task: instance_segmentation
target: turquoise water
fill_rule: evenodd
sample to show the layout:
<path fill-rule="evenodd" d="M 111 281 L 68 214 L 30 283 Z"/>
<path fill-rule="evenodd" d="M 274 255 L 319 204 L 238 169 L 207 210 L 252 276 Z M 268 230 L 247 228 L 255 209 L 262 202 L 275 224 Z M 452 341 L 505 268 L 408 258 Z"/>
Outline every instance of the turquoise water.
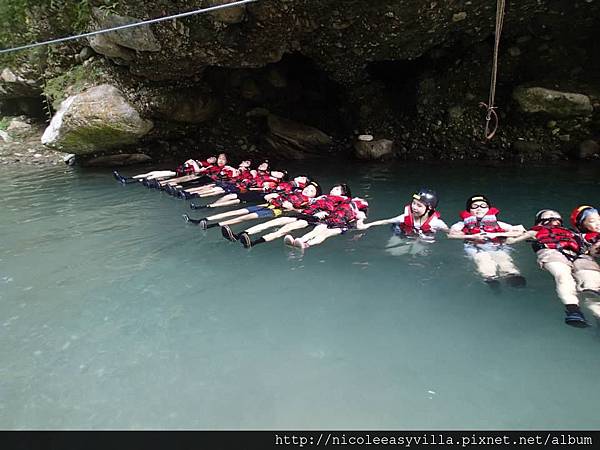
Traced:
<path fill-rule="evenodd" d="M 288 248 L 279 241 L 248 250 L 224 240 L 217 228 L 205 232 L 183 222 L 181 214 L 189 211 L 187 203 L 138 185 L 120 186 L 107 171 L 87 171 L 61 167 L 42 172 L 10 172 L 2 167 L 0 234 L 0 429 L 479 429 L 599 429 L 598 396 L 600 365 L 600 333 L 597 326 L 582 330 L 564 326 L 562 309 L 549 275 L 537 268 L 532 250 L 526 244 L 516 248 L 514 258 L 528 280 L 528 288 L 494 293 L 477 278 L 458 241 L 440 239 L 425 257 L 390 254 L 385 248 L 391 233 L 387 226 L 337 237 L 305 252 Z M 511 168 L 429 165 L 349 165 L 319 168 L 307 165 L 288 166 L 294 173 L 307 169 L 326 186 L 343 179 L 371 202 L 370 219 L 398 215 L 413 189 L 427 183 L 440 192 L 442 217 L 452 225 L 467 196 L 482 191 L 495 199 L 503 220 L 530 226 L 534 212 L 543 207 L 557 208 L 565 215 L 578 203 L 598 203 L 597 167 Z"/>

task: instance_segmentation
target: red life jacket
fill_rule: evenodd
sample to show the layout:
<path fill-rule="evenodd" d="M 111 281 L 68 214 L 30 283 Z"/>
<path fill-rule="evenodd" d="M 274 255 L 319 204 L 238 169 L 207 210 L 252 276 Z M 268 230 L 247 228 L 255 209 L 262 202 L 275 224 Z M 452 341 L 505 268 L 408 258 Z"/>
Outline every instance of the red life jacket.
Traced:
<path fill-rule="evenodd" d="M 343 196 L 323 195 L 313 199 L 310 204 L 308 208 L 305 210 L 307 214 L 311 215 L 321 211 L 333 212 L 339 204 L 349 200 L 348 197 Z"/>
<path fill-rule="evenodd" d="M 294 209 L 300 209 L 306 205 L 310 199 L 299 192 L 297 193 L 283 194 L 279 194 L 279 196 L 274 198 L 268 202 L 275 207 L 280 208 L 282 207 L 285 201 L 289 201 L 292 205 Z"/>
<path fill-rule="evenodd" d="M 584 240 L 587 244 L 592 245 L 596 244 L 600 239 L 600 233 L 594 232 L 591 232 L 584 234 L 583 237 Z"/>
<path fill-rule="evenodd" d="M 403 234 L 408 236 L 418 234 L 419 229 L 416 228 L 414 224 L 414 220 L 411 209 L 410 204 L 405 206 L 404 213 L 404 217 L 403 221 L 398 224 Z M 421 225 L 420 230 L 422 233 L 427 234 L 431 233 L 432 231 L 430 223 L 434 218 L 439 218 L 441 213 L 434 211 Z"/>
<path fill-rule="evenodd" d="M 568 250 L 576 253 L 580 253 L 581 249 L 580 243 L 577 239 L 576 234 L 568 229 L 563 227 L 554 227 L 538 225 L 531 228 L 532 230 L 536 231 L 536 241 L 533 246 L 535 251 L 545 248 L 549 249 L 564 250 Z"/>
<path fill-rule="evenodd" d="M 507 231 L 498 224 L 497 216 L 500 212 L 497 208 L 491 207 L 485 216 L 479 219 L 468 211 L 462 211 L 459 215 L 464 224 L 462 232 L 469 235 L 478 234 L 483 231 L 490 233 L 501 233 Z"/>
<path fill-rule="evenodd" d="M 285 193 L 287 194 L 292 192 L 297 189 L 296 185 L 292 182 L 291 182 L 281 181 L 283 182 L 279 182 L 276 188 L 276 191 L 279 192 Z"/>

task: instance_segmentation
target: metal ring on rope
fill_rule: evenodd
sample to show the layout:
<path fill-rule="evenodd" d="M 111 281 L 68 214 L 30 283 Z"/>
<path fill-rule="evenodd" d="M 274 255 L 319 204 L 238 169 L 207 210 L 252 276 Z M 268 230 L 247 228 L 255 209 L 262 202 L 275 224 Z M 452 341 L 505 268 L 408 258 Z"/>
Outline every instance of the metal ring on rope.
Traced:
<path fill-rule="evenodd" d="M 478 106 L 486 108 L 487 111 L 486 116 L 485 135 L 485 139 L 490 140 L 493 138 L 498 128 L 499 123 L 499 119 L 497 114 L 495 110 L 497 107 L 489 107 L 485 102 L 480 102 Z M 494 125 L 492 130 L 490 133 L 490 123 L 493 118 Z"/>

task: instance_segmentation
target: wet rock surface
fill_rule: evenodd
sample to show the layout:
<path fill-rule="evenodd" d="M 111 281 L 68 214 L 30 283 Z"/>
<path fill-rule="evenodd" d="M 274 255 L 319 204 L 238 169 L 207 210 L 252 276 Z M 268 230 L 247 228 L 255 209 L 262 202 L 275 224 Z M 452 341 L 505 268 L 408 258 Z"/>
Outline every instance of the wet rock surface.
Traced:
<path fill-rule="evenodd" d="M 152 122 L 141 118 L 136 110 L 124 99 L 119 91 L 114 86 L 102 85 L 87 90 L 80 94 L 70 97 L 61 104 L 61 108 L 54 117 L 42 137 L 41 142 L 45 145 L 65 152 L 83 155 L 130 145 L 137 143 L 139 139 L 150 131 L 153 126 Z"/>
<path fill-rule="evenodd" d="M 38 78 L 58 86 L 66 93 L 77 90 L 95 71 L 76 69 L 85 65 L 101 69 L 103 81 L 116 87 L 142 119 L 153 121 L 154 127 L 137 142 L 154 158 L 186 157 L 191 153 L 225 150 L 239 157 L 257 155 L 288 158 L 356 156 L 355 136 L 368 133 L 396 144 L 384 153 L 399 159 L 439 159 L 558 160 L 578 157 L 581 144 L 600 136 L 600 64 L 597 31 L 600 27 L 600 2 L 583 0 L 512 1 L 508 4 L 500 48 L 495 104 L 500 122 L 494 139 L 484 139 L 485 113 L 479 102 L 488 103 L 492 57 L 495 4 L 484 0 L 393 1 L 273 0 L 143 27 L 136 31 L 111 33 L 93 38 L 90 43 L 63 47 L 50 55 Z M 162 16 L 229 1 L 193 2 L 157 0 L 130 0 L 111 9 L 93 10 L 93 26 L 102 27 Z M 297 133 L 289 129 L 315 129 L 323 134 L 316 145 L 306 137 L 314 132 Z M 295 123 L 293 127 L 277 125 L 272 116 Z M 373 151 L 361 143 L 363 156 Z M 64 72 L 80 74 L 65 80 Z M 0 117 L 3 110 L 0 94 Z"/>

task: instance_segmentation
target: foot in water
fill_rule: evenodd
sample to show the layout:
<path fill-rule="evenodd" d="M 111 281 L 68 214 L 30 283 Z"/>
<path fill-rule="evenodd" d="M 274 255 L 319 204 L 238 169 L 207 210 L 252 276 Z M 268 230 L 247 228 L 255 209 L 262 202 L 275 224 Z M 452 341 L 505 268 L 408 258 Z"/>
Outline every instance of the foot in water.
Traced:
<path fill-rule="evenodd" d="M 294 239 L 292 235 L 285 235 L 283 241 L 285 245 L 294 246 Z"/>
<path fill-rule="evenodd" d="M 113 172 L 112 172 L 114 177 L 117 181 L 121 181 L 122 177 L 118 172 L 117 170 L 113 170 Z"/>
<path fill-rule="evenodd" d="M 250 248 L 252 247 L 254 243 L 252 242 L 248 233 L 244 231 L 245 232 L 241 232 L 238 236 L 238 239 L 245 248 Z"/>
<path fill-rule="evenodd" d="M 484 281 L 490 288 L 493 292 L 498 293 L 500 292 L 500 283 L 497 278 L 493 278 L 489 277 L 491 278 L 485 278 Z"/>
<path fill-rule="evenodd" d="M 513 287 L 518 288 L 525 287 L 526 285 L 526 279 L 522 276 L 519 274 L 511 274 L 506 276 L 505 275 L 504 279 L 507 285 Z"/>
<path fill-rule="evenodd" d="M 571 326 L 579 328 L 584 328 L 590 326 L 586 320 L 581 311 L 577 308 L 578 309 L 565 310 L 565 323 Z"/>
<path fill-rule="evenodd" d="M 309 247 L 309 244 L 305 242 L 304 242 L 298 238 L 294 240 L 293 245 L 294 246 L 298 248 L 304 249 Z"/>
<path fill-rule="evenodd" d="M 201 209 L 208 208 L 208 205 L 199 205 L 194 203 L 190 203 L 190 208 L 195 210 L 197 209 Z"/>
<path fill-rule="evenodd" d="M 227 225 L 223 225 L 222 227 L 221 225 L 221 232 L 223 237 L 228 240 L 233 242 L 237 241 L 237 236 L 232 232 L 231 228 Z"/>

